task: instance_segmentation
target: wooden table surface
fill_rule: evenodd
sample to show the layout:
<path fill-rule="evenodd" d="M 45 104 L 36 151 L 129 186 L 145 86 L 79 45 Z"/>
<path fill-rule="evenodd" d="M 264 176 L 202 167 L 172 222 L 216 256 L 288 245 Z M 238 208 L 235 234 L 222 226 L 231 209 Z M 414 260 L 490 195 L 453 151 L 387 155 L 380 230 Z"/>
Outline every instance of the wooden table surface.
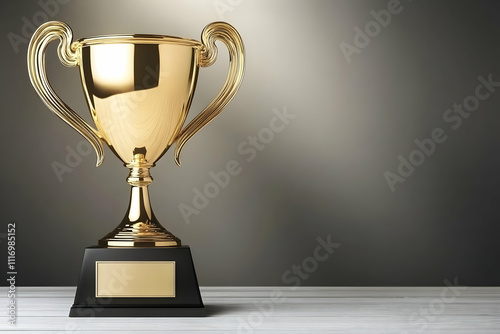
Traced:
<path fill-rule="evenodd" d="M 0 331 L 31 333 L 143 333 L 147 332 L 182 333 L 326 333 L 500 333 L 500 287 L 457 287 L 452 285 L 441 287 L 302 287 L 293 289 L 289 287 L 202 287 L 201 291 L 208 314 L 206 318 L 69 318 L 68 313 L 74 297 L 75 287 L 17 287 L 17 322 L 15 326 L 8 325 L 7 309 L 8 301 L 6 287 L 0 288 L 0 303 L 3 310 L 0 318 Z"/>

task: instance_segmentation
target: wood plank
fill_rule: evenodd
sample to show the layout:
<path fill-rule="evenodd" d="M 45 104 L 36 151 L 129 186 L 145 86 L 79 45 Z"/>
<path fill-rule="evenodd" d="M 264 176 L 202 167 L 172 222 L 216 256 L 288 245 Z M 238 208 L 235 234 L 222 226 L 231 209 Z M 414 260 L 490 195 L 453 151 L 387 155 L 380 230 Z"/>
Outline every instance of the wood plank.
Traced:
<path fill-rule="evenodd" d="M 361 297 L 365 298 L 374 297 L 428 297 L 439 296 L 446 287 L 441 287 L 300 287 L 295 289 L 290 287 L 199 287 L 203 297 L 209 297 L 213 296 L 222 297 L 269 297 L 273 291 L 278 291 L 283 293 L 285 297 L 293 298 L 308 297 L 320 298 L 327 297 L 343 298 L 346 297 Z M 41 297 L 46 296 L 56 298 L 67 296 L 75 297 L 76 287 L 17 287 L 18 296 L 23 297 Z M 483 298 L 500 298 L 500 287 L 467 287 L 459 291 L 461 296 L 475 296 Z M 7 292 L 7 287 L 0 287 L 0 296 L 5 296 Z"/>
<path fill-rule="evenodd" d="M 148 331 L 179 331 L 183 333 L 273 333 L 305 332 L 320 333 L 326 332 L 403 333 L 419 333 L 425 325 L 425 332 L 454 333 L 497 333 L 500 326 L 500 287 L 470 287 L 459 291 L 460 295 L 448 302 L 442 303 L 443 307 L 435 317 L 428 314 L 441 300 L 442 287 L 393 288 L 381 287 L 360 288 L 352 287 L 302 287 L 293 291 L 288 288 L 272 287 L 202 287 L 201 291 L 210 316 L 205 318 L 68 318 L 68 309 L 72 305 L 75 287 L 19 287 L 17 326 L 8 326 L 6 314 L 0 315 L 0 330 L 31 332 L 61 332 L 75 330 L 94 333 Z M 282 290 L 285 297 L 273 303 L 271 297 L 274 290 Z M 0 291 L 0 304 L 7 305 L 7 290 L 4 286 Z M 427 312 L 427 319 L 420 310 Z"/>
<path fill-rule="evenodd" d="M 230 305 L 222 303 L 220 304 L 206 304 L 207 311 L 211 317 L 219 317 L 224 318 L 245 316 L 251 313 L 260 312 L 268 317 L 289 316 L 299 317 L 305 318 L 310 316 L 325 317 L 333 317 L 350 316 L 354 313 L 360 316 L 381 316 L 390 317 L 396 314 L 410 318 L 411 315 L 419 310 L 419 305 L 412 305 L 405 307 L 396 305 L 389 307 L 382 305 L 375 307 L 366 307 L 358 306 L 354 308 L 348 308 L 344 305 L 335 305 L 321 304 L 313 305 L 309 304 L 304 308 L 304 304 L 296 305 L 279 305 L 272 308 L 259 309 L 258 307 L 253 308 L 246 304 L 238 304 Z M 497 316 L 500 312 L 500 304 L 494 309 L 481 305 L 476 305 L 472 307 L 468 305 L 449 305 L 438 315 L 461 316 Z M 70 304 L 55 308 L 43 310 L 43 317 L 68 317 Z M 40 308 L 36 309 L 25 309 L 21 304 L 17 313 L 17 317 L 36 317 L 40 316 Z M 0 316 L 0 322 L 7 322 L 7 316 Z"/>
<path fill-rule="evenodd" d="M 205 330 L 210 329 L 231 330 L 235 331 L 240 327 L 244 326 L 266 330 L 283 330 L 307 332 L 313 330 L 340 330 L 365 329 L 408 330 L 412 329 L 407 317 L 393 315 L 390 319 L 386 316 L 363 316 L 353 314 L 347 317 L 318 317 L 312 316 L 305 318 L 301 318 L 285 316 L 281 317 L 244 318 L 229 317 L 221 318 L 217 317 L 199 318 L 96 318 L 54 318 L 40 317 L 20 318 L 15 329 L 32 330 L 42 329 L 47 330 L 107 330 L 114 330 L 122 328 L 144 331 L 149 330 Z M 427 323 L 427 329 L 438 330 L 454 330 L 467 328 L 476 333 L 482 329 L 500 329 L 500 318 L 485 316 L 481 317 L 445 316 L 436 317 L 432 322 Z M 0 330 L 13 329 L 7 325 L 0 324 Z"/>

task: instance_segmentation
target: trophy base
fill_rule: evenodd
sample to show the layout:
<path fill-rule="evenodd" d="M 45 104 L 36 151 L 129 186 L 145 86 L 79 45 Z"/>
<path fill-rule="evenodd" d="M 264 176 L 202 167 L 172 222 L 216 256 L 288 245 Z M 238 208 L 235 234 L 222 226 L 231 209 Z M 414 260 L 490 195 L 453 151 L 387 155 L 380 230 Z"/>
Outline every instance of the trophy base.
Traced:
<path fill-rule="evenodd" d="M 207 317 L 205 307 L 126 307 L 110 307 L 102 308 L 97 312 L 95 307 L 80 307 L 72 306 L 70 310 L 69 317 Z"/>
<path fill-rule="evenodd" d="M 140 248 L 136 247 L 122 247 L 110 248 L 98 246 L 93 246 L 85 249 L 82 268 L 73 306 L 70 311 L 69 317 L 199 317 L 206 316 L 205 310 L 201 297 L 194 267 L 189 246 Z"/>

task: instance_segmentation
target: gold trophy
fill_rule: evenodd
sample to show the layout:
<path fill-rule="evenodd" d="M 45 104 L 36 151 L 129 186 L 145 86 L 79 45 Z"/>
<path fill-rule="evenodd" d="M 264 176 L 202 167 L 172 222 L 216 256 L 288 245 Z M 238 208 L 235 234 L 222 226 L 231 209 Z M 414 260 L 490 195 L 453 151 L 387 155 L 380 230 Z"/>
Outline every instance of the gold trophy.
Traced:
<path fill-rule="evenodd" d="M 244 48 L 240 35 L 231 25 L 223 22 L 212 22 L 203 29 L 200 42 L 190 39 L 159 35 L 110 35 L 79 39 L 73 43 L 71 28 L 63 22 L 53 21 L 41 25 L 33 35 L 28 50 L 28 69 L 32 84 L 46 106 L 90 142 L 97 154 L 97 167 L 102 163 L 104 155 L 103 146 L 104 141 L 130 171 L 127 181 L 131 186 L 130 204 L 123 220 L 114 230 L 99 240 L 98 245 L 86 248 L 79 283 L 70 316 L 204 316 L 204 309 L 189 248 L 160 224 L 153 213 L 147 188 L 152 181 L 149 170 L 170 147 L 175 143 L 174 160 L 180 167 L 180 155 L 187 141 L 218 115 L 236 94 L 244 75 Z M 59 39 L 58 55 L 63 65 L 70 67 L 78 66 L 83 89 L 96 130 L 61 100 L 51 87 L 45 72 L 45 53 L 47 45 L 54 39 Z M 199 68 L 213 65 L 217 56 L 216 40 L 223 41 L 229 52 L 229 72 L 222 89 L 205 109 L 183 128 L 195 90 Z"/>

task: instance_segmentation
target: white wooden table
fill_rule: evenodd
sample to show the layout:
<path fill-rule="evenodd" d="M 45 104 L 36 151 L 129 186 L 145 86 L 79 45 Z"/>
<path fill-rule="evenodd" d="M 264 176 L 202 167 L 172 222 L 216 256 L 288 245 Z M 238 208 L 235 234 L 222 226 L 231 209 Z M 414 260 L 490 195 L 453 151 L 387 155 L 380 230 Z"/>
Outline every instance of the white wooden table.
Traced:
<path fill-rule="evenodd" d="M 60 333 L 64 332 L 73 333 L 135 333 L 156 332 L 189 334 L 194 333 L 386 333 L 500 333 L 500 287 L 352 287 L 303 287 L 293 290 L 289 287 L 202 287 L 201 291 L 209 316 L 202 318 L 69 318 L 68 314 L 75 292 L 75 287 L 17 287 L 17 324 L 13 326 L 7 324 L 7 288 L 1 287 L 0 292 L 0 303 L 2 310 L 0 322 L 0 331 L 31 333 Z"/>

